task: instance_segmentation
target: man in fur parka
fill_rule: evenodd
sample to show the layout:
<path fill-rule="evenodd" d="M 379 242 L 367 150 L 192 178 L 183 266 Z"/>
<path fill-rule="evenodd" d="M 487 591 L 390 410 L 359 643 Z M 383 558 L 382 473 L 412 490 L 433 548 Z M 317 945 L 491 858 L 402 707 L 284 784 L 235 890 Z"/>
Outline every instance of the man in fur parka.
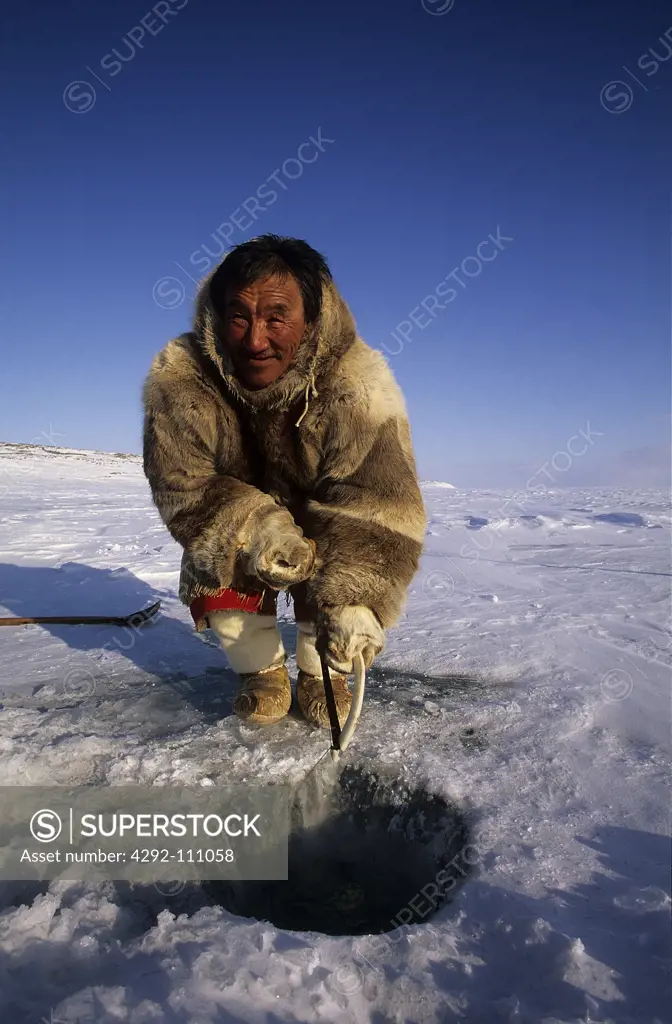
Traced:
<path fill-rule="evenodd" d="M 383 356 L 364 343 L 321 255 L 302 240 L 265 235 L 235 247 L 200 287 L 193 330 L 173 340 L 156 356 L 144 386 L 144 468 L 156 507 L 171 535 L 183 548 L 179 598 L 190 607 L 197 631 L 213 629 L 241 683 L 234 701 L 234 712 L 249 723 L 272 724 L 288 714 L 292 698 L 283 645 L 275 618 L 277 592 L 287 590 L 293 599 L 297 629 L 297 701 L 305 719 L 316 726 L 329 726 L 319 653 L 328 661 L 340 723 L 344 724 L 352 700 L 347 681 L 355 654 L 362 653 L 367 668 L 383 647 L 385 630 L 399 618 L 408 586 L 417 569 L 426 525 L 403 396 Z"/>

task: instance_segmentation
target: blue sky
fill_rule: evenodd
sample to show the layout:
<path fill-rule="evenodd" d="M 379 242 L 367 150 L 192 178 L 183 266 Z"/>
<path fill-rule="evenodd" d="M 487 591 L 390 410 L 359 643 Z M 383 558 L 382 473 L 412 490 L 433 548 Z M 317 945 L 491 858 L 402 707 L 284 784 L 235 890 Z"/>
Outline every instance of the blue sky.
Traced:
<path fill-rule="evenodd" d="M 667 3 L 546 4 L 492 0 L 424 0 L 305 2 L 214 5 L 201 0 L 36 3 L 26 8 L 13 0 L 2 7 L 5 146 L 3 162 L 1 441 L 50 440 L 67 446 L 138 452 L 141 448 L 141 385 L 155 351 L 190 325 L 194 284 L 214 253 L 265 231 L 301 236 L 325 254 L 366 341 L 385 352 L 406 396 L 421 475 L 465 485 L 523 488 L 534 474 L 538 483 L 660 485 L 669 474 L 672 11 Z M 581 430 L 590 432 L 590 444 L 571 441 Z"/>

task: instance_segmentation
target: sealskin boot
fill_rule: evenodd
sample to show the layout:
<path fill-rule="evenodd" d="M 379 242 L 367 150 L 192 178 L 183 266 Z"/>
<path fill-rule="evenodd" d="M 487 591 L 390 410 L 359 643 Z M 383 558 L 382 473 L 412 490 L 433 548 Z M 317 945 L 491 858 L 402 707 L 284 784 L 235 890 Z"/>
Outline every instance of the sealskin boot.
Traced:
<path fill-rule="evenodd" d="M 249 724 L 268 725 L 276 723 L 288 714 L 292 700 L 290 679 L 286 667 L 282 666 L 254 673 L 240 674 L 241 685 L 234 699 L 233 706 L 234 713 Z"/>
<path fill-rule="evenodd" d="M 309 723 L 322 728 L 330 728 L 330 722 L 326 699 L 324 684 L 322 679 L 299 670 L 297 685 L 297 700 L 303 716 Z M 352 695 L 347 686 L 347 675 L 335 675 L 332 671 L 330 674 L 340 727 L 343 727 L 347 719 L 352 701 Z"/>

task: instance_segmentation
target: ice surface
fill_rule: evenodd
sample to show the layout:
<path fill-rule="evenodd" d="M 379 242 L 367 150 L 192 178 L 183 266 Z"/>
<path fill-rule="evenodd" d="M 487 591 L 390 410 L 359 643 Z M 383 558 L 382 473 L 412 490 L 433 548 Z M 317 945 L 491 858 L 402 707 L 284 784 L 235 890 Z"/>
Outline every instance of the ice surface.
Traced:
<path fill-rule="evenodd" d="M 365 706 L 347 763 L 384 770 L 461 808 L 474 836 L 477 861 L 455 898 L 436 915 L 393 936 L 348 937 L 289 931 L 230 913 L 193 895 L 111 883 L 0 883 L 0 1020 L 16 1022 L 219 1024 L 226 1021 L 275 1022 L 564 1022 L 593 1021 L 652 1024 L 670 1020 L 666 970 L 669 966 L 670 580 L 670 504 L 664 493 L 621 490 L 466 492 L 429 483 L 423 487 L 430 520 L 421 569 L 411 587 L 406 611 L 369 674 Z M 129 613 L 162 598 L 159 620 L 137 632 L 101 627 L 3 627 L 0 633 L 0 756 L 4 783 L 191 784 L 301 782 L 328 742 L 293 715 L 263 733 L 230 716 L 235 681 L 210 633 L 197 634 L 176 595 L 180 554 L 152 507 L 138 457 L 0 445 L 3 528 L 0 543 L 1 615 Z M 281 625 L 294 673 L 294 626 L 283 605 Z"/>

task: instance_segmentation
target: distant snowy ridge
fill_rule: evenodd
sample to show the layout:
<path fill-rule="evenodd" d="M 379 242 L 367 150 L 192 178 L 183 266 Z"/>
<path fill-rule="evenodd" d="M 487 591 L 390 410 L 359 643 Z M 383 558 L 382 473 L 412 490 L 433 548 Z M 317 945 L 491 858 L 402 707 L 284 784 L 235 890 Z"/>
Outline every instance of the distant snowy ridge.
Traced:
<path fill-rule="evenodd" d="M 0 457 L 25 456 L 33 455 L 38 456 L 61 456 L 92 459 L 99 461 L 101 456 L 109 458 L 127 460 L 138 464 L 142 464 L 142 455 L 122 452 L 109 452 L 91 449 L 81 449 L 51 445 L 15 442 L 0 442 Z M 437 488 L 455 490 L 455 485 L 448 482 L 436 480 L 424 480 L 420 482 L 422 488 Z"/>
<path fill-rule="evenodd" d="M 52 445 L 45 445 L 15 442 L 0 442 L 0 456 L 27 455 L 41 455 L 85 457 L 98 457 L 103 456 L 141 462 L 142 455 L 119 452 L 108 452 L 97 450 L 71 448 Z"/>

